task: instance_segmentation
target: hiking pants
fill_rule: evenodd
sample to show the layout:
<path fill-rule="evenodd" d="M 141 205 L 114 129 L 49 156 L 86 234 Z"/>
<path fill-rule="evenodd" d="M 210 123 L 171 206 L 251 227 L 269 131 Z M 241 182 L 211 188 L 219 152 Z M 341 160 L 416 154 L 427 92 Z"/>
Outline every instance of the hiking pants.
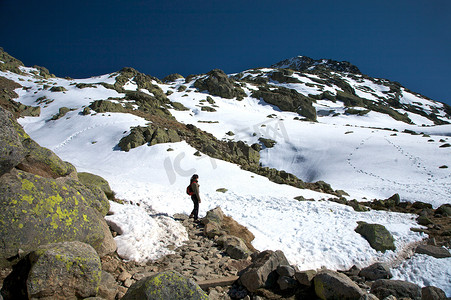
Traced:
<path fill-rule="evenodd" d="M 193 215 L 195 221 L 196 220 L 198 219 L 199 203 L 198 199 L 196 195 L 192 195 L 191 198 L 193 202 L 194 206 L 193 211 L 192 209 L 191 215 Z"/>

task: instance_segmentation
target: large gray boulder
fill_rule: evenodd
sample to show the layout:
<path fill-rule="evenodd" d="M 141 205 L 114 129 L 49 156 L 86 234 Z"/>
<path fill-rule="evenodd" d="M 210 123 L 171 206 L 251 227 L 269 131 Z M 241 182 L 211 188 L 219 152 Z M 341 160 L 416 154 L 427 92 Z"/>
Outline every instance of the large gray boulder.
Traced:
<path fill-rule="evenodd" d="M 217 239 L 217 243 L 223 247 L 225 251 L 231 258 L 236 259 L 246 259 L 251 253 L 242 239 L 238 237 L 230 235 L 223 235 Z"/>
<path fill-rule="evenodd" d="M 112 252 L 116 249 L 109 249 L 100 251 L 105 240 L 113 240 L 111 234 L 105 232 L 105 221 L 103 217 L 95 208 L 91 207 L 90 199 L 86 199 L 78 190 L 60 180 L 42 177 L 18 170 L 14 170 L 0 177 L 0 266 L 11 265 L 19 252 L 29 253 L 42 245 L 66 241 L 81 241 L 89 244 L 99 251 Z M 108 253 L 98 253 L 104 255 Z"/>
<path fill-rule="evenodd" d="M 8 299 L 39 299 L 43 298 L 48 299 L 72 299 L 92 297 L 96 296 L 98 292 L 102 273 L 100 258 L 94 249 L 89 245 L 76 241 L 72 242 L 68 242 L 45 245 L 40 247 L 25 257 L 14 267 L 13 271 L 5 280 L 2 292 Z"/>
<path fill-rule="evenodd" d="M 250 292 L 254 292 L 260 288 L 271 288 L 276 286 L 278 278 L 277 268 L 282 265 L 289 265 L 289 263 L 285 256 L 283 252 L 279 250 L 275 251 L 267 250 L 260 253 L 253 259 L 253 263 L 247 268 L 243 272 L 240 277 L 239 280 L 244 287 Z"/>
<path fill-rule="evenodd" d="M 394 244 L 394 239 L 390 232 L 382 225 L 378 224 L 371 224 L 364 222 L 358 222 L 358 225 L 355 231 L 364 237 L 369 243 L 371 247 L 378 251 L 384 252 L 387 250 L 395 250 L 396 248 Z"/>
<path fill-rule="evenodd" d="M 328 299 L 358 299 L 365 294 L 364 293 L 357 284 L 353 282 L 350 278 L 343 274 L 334 271 L 328 270 L 323 270 L 316 275 L 314 279 L 314 286 L 316 295 L 321 299 L 325 300 Z"/>
<path fill-rule="evenodd" d="M 122 299 L 123 300 L 134 300 L 138 299 L 147 300 L 158 300 L 162 299 L 181 300 L 207 300 L 209 299 L 206 293 L 191 279 L 186 278 L 175 271 L 167 271 L 148 277 L 144 278 L 133 284 L 128 290 Z"/>
<path fill-rule="evenodd" d="M 418 285 L 405 281 L 395 280 L 381 279 L 374 282 L 371 288 L 371 293 L 378 297 L 379 299 L 383 299 L 391 295 L 397 298 L 404 298 L 402 297 L 410 298 L 414 300 L 421 300 L 421 289 Z"/>

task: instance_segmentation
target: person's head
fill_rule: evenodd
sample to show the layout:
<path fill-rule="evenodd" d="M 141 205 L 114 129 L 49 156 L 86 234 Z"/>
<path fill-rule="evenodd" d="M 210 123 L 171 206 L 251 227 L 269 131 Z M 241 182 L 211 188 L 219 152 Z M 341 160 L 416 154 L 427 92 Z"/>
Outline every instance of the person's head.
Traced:
<path fill-rule="evenodd" d="M 193 174 L 195 175 L 192 175 L 191 180 L 192 181 L 197 181 L 199 177 L 197 174 Z"/>

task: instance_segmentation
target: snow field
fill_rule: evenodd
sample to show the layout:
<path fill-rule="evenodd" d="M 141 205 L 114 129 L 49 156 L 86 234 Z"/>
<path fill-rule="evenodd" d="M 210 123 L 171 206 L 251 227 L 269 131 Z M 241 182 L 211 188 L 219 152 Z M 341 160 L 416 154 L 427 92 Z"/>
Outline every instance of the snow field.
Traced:
<path fill-rule="evenodd" d="M 199 157 L 192 155 L 197 151 L 184 142 L 139 147 L 126 152 L 119 151 L 116 147 L 121 137 L 128 134 L 131 126 L 144 125 L 148 122 L 133 115 L 114 113 L 79 115 L 83 107 L 95 100 L 124 96 L 102 87 L 79 89 L 69 84 L 83 80 L 53 79 L 57 84 L 65 87 L 69 91 L 54 93 L 39 89 L 40 85 L 25 81 L 31 87 L 28 91 L 18 90 L 20 103 L 36 105 L 35 100 L 43 95 L 55 100 L 47 106 L 41 105 L 41 117 L 19 119 L 29 135 L 40 144 L 76 166 L 77 170 L 90 172 L 106 178 L 119 198 L 134 204 L 119 205 L 113 202 L 110 209 L 114 214 L 106 218 L 123 234 L 116 238 L 120 255 L 126 259 L 141 261 L 157 258 L 170 252 L 168 245 L 180 245 L 186 238 L 186 232 L 170 216 L 175 213 L 189 213 L 193 207 L 191 201 L 184 191 L 192 173 L 199 173 L 202 199 L 200 215 L 217 206 L 253 232 L 256 237 L 253 244 L 259 250 L 271 249 L 284 251 L 289 261 L 303 269 L 326 267 L 332 269 L 346 269 L 354 265 L 363 267 L 377 261 L 392 263 L 405 256 L 411 246 L 425 237 L 411 231 L 410 227 L 418 227 L 412 215 L 373 211 L 362 213 L 353 211 L 350 207 L 326 201 L 329 195 L 273 183 L 263 177 L 241 170 L 238 166 L 203 155 Z M 285 170 L 305 179 L 323 180 L 331 184 L 334 189 L 344 189 L 357 199 L 385 198 L 399 192 L 403 200 L 418 200 L 431 203 L 435 206 L 448 202 L 451 193 L 449 169 L 439 169 L 438 165 L 449 165 L 450 148 L 439 148 L 439 140 L 451 135 L 451 126 L 418 127 L 397 122 L 385 115 L 371 112 L 363 117 L 352 116 L 320 117 L 318 123 L 304 122 L 293 120 L 296 114 L 281 111 L 256 99 L 248 98 L 238 101 L 213 96 L 217 112 L 200 111 L 207 94 L 192 92 L 177 93 L 176 86 L 161 85 L 162 89 L 174 91 L 169 99 L 183 103 L 190 111 L 171 111 L 180 122 L 191 123 L 221 139 L 245 140 L 248 144 L 256 143 L 260 136 L 277 140 L 276 147 L 260 152 L 263 165 Z M 375 252 L 363 238 L 353 231 L 359 221 L 382 224 L 392 233 L 396 241 L 397 251 Z M 409 278 L 420 285 L 427 283 L 424 279 L 412 275 L 415 268 L 426 271 L 432 266 L 441 274 L 449 271 L 449 260 L 441 264 L 415 258 L 395 269 L 399 278 Z M 359 126 L 419 129 L 433 135 L 434 142 L 427 142 L 427 138 L 388 131 Z M 449 291 L 451 284 L 439 276 L 430 274 L 428 282 Z M 57 121 L 47 121 L 63 106 L 76 109 Z M 100 78 L 113 82 L 108 75 L 82 81 L 86 83 L 97 82 Z M 302 196 L 316 201 L 297 202 L 293 197 Z M 215 192 L 219 188 L 229 189 L 226 193 Z M 199 121 L 215 121 L 219 123 L 199 123 Z M 225 135 L 232 130 L 236 136 Z M 6 75 L 17 80 L 9 71 Z M 320 105 L 333 105 L 324 101 Z"/>

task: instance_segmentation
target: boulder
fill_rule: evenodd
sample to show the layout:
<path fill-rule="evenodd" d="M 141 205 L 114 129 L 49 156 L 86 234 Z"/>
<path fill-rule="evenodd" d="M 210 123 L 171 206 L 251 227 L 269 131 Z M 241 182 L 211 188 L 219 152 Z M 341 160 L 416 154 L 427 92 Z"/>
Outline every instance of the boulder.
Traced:
<path fill-rule="evenodd" d="M 380 279 L 388 279 L 392 277 L 390 270 L 387 265 L 380 263 L 376 263 L 362 269 L 358 275 L 364 277 L 368 280 L 372 281 Z"/>
<path fill-rule="evenodd" d="M 55 153 L 48 149 L 41 146 L 31 139 L 27 138 L 22 141 L 23 145 L 27 151 L 26 157 L 16 167 L 21 170 L 37 175 L 48 178 L 56 178 L 68 176 L 75 176 L 76 171 L 75 167 L 71 164 L 67 162 L 62 161 Z"/>
<path fill-rule="evenodd" d="M 371 293 L 378 297 L 378 298 L 383 299 L 391 295 L 397 298 L 401 298 L 403 297 L 410 298 L 413 300 L 421 300 L 421 289 L 418 285 L 405 281 L 395 280 L 381 279 L 374 282 L 371 288 Z"/>
<path fill-rule="evenodd" d="M 19 251 L 27 253 L 34 250 L 39 246 L 51 243 L 76 240 L 88 243 L 96 249 L 100 249 L 105 239 L 104 225 L 105 221 L 102 215 L 94 209 L 78 190 L 59 180 L 42 177 L 18 170 L 14 170 L 0 177 L 0 266 L 12 264 Z M 112 239 L 111 233 L 107 238 Z"/>
<path fill-rule="evenodd" d="M 181 75 L 177 73 L 173 73 L 173 74 L 168 75 L 161 80 L 165 83 L 172 82 L 173 82 L 177 80 L 177 79 L 181 79 L 185 78 Z"/>
<path fill-rule="evenodd" d="M 93 174 L 85 172 L 79 172 L 78 174 L 78 178 L 80 182 L 84 184 L 86 186 L 95 186 L 101 189 L 105 194 L 108 199 L 113 199 L 114 197 L 113 191 L 111 189 L 109 183 L 105 179 L 100 176 Z"/>
<path fill-rule="evenodd" d="M 205 217 L 202 219 L 202 223 L 206 225 L 207 224 L 211 222 L 218 223 L 216 224 L 221 224 L 224 219 L 224 214 L 221 208 L 219 207 L 217 207 L 207 212 Z"/>
<path fill-rule="evenodd" d="M 132 285 L 122 299 L 123 300 L 133 300 L 137 299 L 150 300 L 157 299 L 186 300 L 190 299 L 195 300 L 208 300 L 207 294 L 191 279 L 186 278 L 175 271 L 166 271 L 142 279 Z"/>
<path fill-rule="evenodd" d="M 253 263 L 248 267 L 244 270 L 239 279 L 241 283 L 248 291 L 253 292 L 260 288 L 268 288 L 275 287 L 278 278 L 277 269 L 280 265 L 289 265 L 289 264 L 283 252 L 279 250 L 275 251 L 267 250 L 260 253 L 253 259 Z"/>
<path fill-rule="evenodd" d="M 84 298 L 96 296 L 100 285 L 102 272 L 100 259 L 96 252 L 91 246 L 81 242 L 76 241 L 72 242 L 57 243 L 41 246 L 22 259 L 13 269 L 11 273 L 5 280 L 2 292 L 9 299 L 35 299 L 39 298 L 54 299 Z"/>
<path fill-rule="evenodd" d="M 422 300 L 444 300 L 448 299 L 444 291 L 439 288 L 432 286 L 426 286 L 428 287 L 423 287 L 421 290 Z"/>
<path fill-rule="evenodd" d="M 353 282 L 350 278 L 343 274 L 334 271 L 328 270 L 323 270 L 316 275 L 314 279 L 314 286 L 316 295 L 321 299 L 359 299 L 364 293 L 357 284 Z"/>
<path fill-rule="evenodd" d="M 387 250 L 395 250 L 396 248 L 394 244 L 394 239 L 390 232 L 382 225 L 378 224 L 371 224 L 364 222 L 358 222 L 358 225 L 355 231 L 364 237 L 369 243 L 371 247 L 378 251 L 384 252 Z"/>
<path fill-rule="evenodd" d="M 444 258 L 451 257 L 450 253 L 446 248 L 432 245 L 418 245 L 416 249 L 415 250 L 416 253 L 420 254 L 424 254 L 437 258 Z"/>
<path fill-rule="evenodd" d="M 0 107 L 0 145 L 2 145 L 0 148 L 0 176 L 8 172 L 22 161 L 27 154 L 27 150 L 22 146 L 21 140 L 29 137 L 15 120 L 12 114 L 8 111 Z"/>

